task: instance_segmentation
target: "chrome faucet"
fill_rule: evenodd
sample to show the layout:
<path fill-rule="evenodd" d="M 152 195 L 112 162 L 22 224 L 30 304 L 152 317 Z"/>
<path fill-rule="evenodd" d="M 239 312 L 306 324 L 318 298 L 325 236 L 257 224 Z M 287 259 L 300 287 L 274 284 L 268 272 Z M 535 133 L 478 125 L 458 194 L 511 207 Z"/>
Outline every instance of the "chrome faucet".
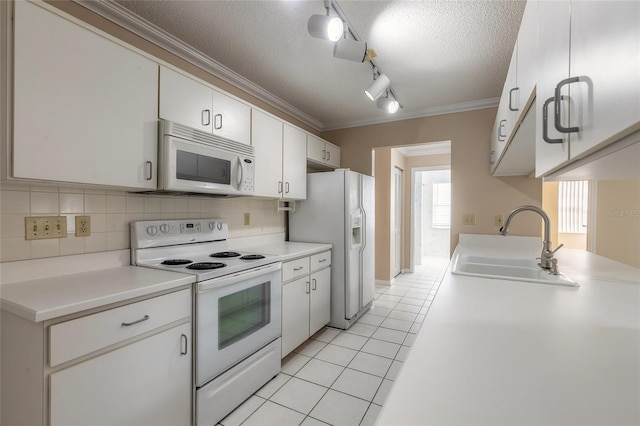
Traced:
<path fill-rule="evenodd" d="M 513 217 L 518 213 L 524 211 L 532 211 L 539 214 L 543 218 L 544 224 L 544 236 L 542 252 L 541 253 L 539 266 L 545 270 L 549 271 L 551 274 L 558 275 L 557 261 L 554 257 L 554 253 L 564 245 L 562 244 L 554 250 L 551 249 L 550 232 L 550 220 L 547 214 L 541 209 L 535 206 L 529 205 L 523 205 L 512 210 L 508 215 L 503 226 L 500 229 L 500 234 L 506 236 L 508 232 L 508 228 Z"/>

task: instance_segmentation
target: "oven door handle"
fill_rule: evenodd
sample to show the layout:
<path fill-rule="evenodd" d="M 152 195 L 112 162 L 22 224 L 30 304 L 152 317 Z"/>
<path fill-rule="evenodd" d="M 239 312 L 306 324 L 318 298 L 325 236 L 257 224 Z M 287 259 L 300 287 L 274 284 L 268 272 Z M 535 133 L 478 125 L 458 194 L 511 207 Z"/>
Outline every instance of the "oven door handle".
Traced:
<path fill-rule="evenodd" d="M 249 271 L 241 272 L 231 275 L 204 281 L 198 284 L 198 291 L 201 292 L 223 287 L 234 284 L 277 271 L 281 269 L 281 262 L 278 262 L 250 270 Z"/>

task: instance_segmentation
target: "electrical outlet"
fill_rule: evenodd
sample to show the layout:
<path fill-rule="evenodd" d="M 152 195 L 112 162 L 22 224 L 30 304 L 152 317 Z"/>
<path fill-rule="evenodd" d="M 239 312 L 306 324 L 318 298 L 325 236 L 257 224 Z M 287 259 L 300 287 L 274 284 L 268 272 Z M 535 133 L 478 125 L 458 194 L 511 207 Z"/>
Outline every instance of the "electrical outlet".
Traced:
<path fill-rule="evenodd" d="M 249 226 L 250 224 L 250 213 L 244 213 L 244 224 L 245 226 Z"/>
<path fill-rule="evenodd" d="M 75 237 L 81 237 L 90 236 L 90 216 L 75 216 Z"/>
<path fill-rule="evenodd" d="M 495 226 L 500 227 L 504 226 L 504 216 L 500 214 L 496 214 L 494 218 Z"/>
<path fill-rule="evenodd" d="M 28 240 L 48 239 L 57 238 L 67 238 L 67 224 L 65 216 L 44 216 L 42 217 L 25 217 L 25 239 Z"/>
<path fill-rule="evenodd" d="M 463 225 L 475 225 L 476 223 L 476 219 L 475 214 L 464 214 L 463 217 Z"/>

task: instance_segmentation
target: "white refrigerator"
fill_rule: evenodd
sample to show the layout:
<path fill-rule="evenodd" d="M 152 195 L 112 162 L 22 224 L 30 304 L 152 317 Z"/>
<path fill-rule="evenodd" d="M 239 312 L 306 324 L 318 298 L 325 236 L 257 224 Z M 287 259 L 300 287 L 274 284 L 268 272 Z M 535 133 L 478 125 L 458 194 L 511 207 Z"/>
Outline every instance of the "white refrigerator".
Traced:
<path fill-rule="evenodd" d="M 347 329 L 370 307 L 374 297 L 375 281 L 374 265 L 375 255 L 374 242 L 375 210 L 374 178 L 345 169 L 339 169 L 331 172 L 311 173 L 307 175 L 307 199 L 296 204 L 296 210 L 289 215 L 289 237 L 290 241 L 328 243 L 332 244 L 331 287 L 331 319 L 329 325 L 338 328 Z"/>

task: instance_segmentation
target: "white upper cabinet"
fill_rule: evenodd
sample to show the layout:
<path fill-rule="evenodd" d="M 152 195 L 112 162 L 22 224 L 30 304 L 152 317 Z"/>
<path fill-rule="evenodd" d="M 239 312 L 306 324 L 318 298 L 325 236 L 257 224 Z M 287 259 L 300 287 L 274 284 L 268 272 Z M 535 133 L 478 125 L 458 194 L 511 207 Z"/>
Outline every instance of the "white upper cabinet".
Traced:
<path fill-rule="evenodd" d="M 491 136 L 491 147 L 490 160 L 491 170 L 494 175 L 528 174 L 533 168 L 533 158 L 530 166 L 526 165 L 520 170 L 513 168 L 511 164 L 502 164 L 505 149 L 516 143 L 521 143 L 522 139 L 513 140 L 516 135 L 533 99 L 535 83 L 536 23 L 536 2 L 528 2 L 524 12 L 517 40 L 513 50 L 507 75 L 501 96 L 494 125 Z M 524 163 L 518 160 L 519 165 Z"/>
<path fill-rule="evenodd" d="M 176 122 L 232 140 L 247 144 L 251 144 L 251 110 L 250 106 L 232 98 L 208 86 L 161 65 L 160 70 L 160 100 L 159 117 L 165 119 Z"/>
<path fill-rule="evenodd" d="M 23 1 L 17 1 L 14 8 L 13 114 L 12 169 L 9 177 L 61 182 L 104 185 L 134 189 L 156 189 L 158 81 L 158 65 L 152 60 L 53 12 L 49 8 Z"/>
<path fill-rule="evenodd" d="M 306 199 L 306 138 L 306 133 L 285 123 L 284 125 L 283 144 L 282 153 L 283 151 L 283 170 L 282 178 L 284 182 L 284 191 L 283 198 L 292 199 Z"/>
<path fill-rule="evenodd" d="M 638 125 L 640 121 L 640 1 L 623 1 L 614 3 L 599 1 L 586 2 L 582 1 L 573 1 L 571 5 L 571 40 L 570 77 L 578 77 L 580 81 L 562 87 L 561 93 L 568 93 L 571 100 L 570 127 L 577 127 L 580 131 L 570 135 L 570 158 L 575 158 L 619 133 Z"/>
<path fill-rule="evenodd" d="M 279 120 L 258 110 L 252 110 L 252 144 L 255 149 L 255 157 L 254 196 L 281 198 L 283 189 L 282 176 L 282 151 L 283 123 Z"/>
<path fill-rule="evenodd" d="M 593 2 L 573 1 L 569 2 L 539 2 L 538 9 L 540 27 L 538 49 L 539 65 L 536 108 L 539 115 L 536 142 L 536 176 L 542 176 L 616 141 L 640 128 L 640 2 Z"/>
<path fill-rule="evenodd" d="M 340 148 L 316 136 L 307 133 L 307 159 L 311 167 L 317 167 L 323 169 L 334 169 L 340 167 Z"/>
<path fill-rule="evenodd" d="M 305 133 L 262 111 L 254 109 L 252 113 L 252 144 L 255 149 L 256 158 L 254 196 L 296 200 L 306 198 L 306 144 Z"/>

